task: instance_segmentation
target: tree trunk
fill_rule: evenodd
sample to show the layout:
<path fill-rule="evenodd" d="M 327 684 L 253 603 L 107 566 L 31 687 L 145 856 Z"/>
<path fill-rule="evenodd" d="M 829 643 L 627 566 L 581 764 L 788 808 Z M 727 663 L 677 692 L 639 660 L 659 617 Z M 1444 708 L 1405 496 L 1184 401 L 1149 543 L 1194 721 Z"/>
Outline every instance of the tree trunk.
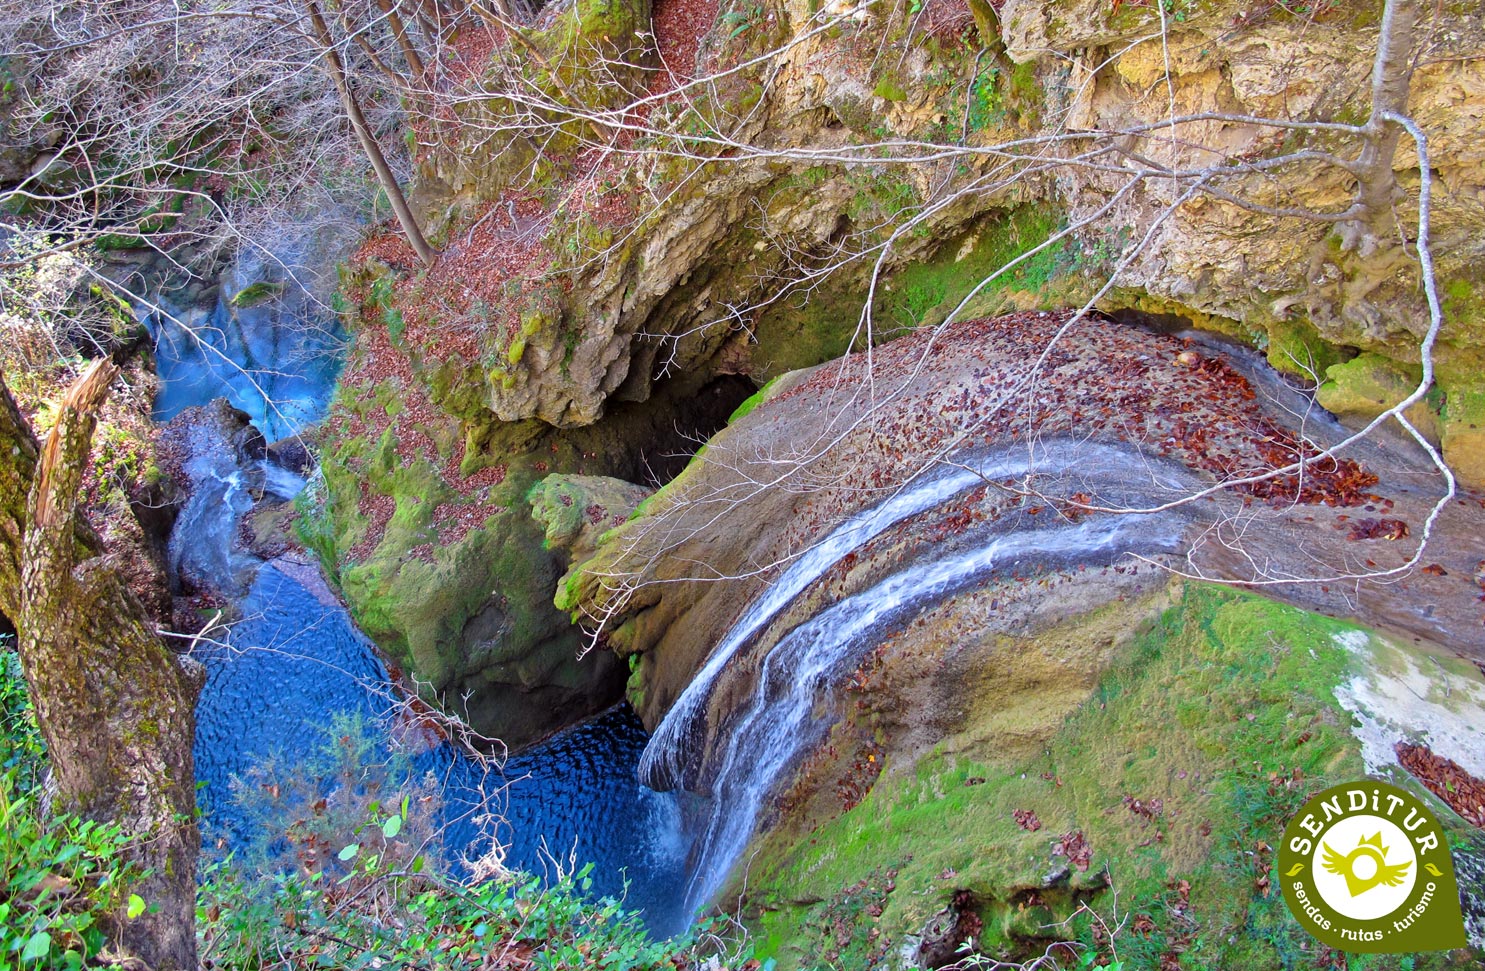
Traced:
<path fill-rule="evenodd" d="M 1357 160 L 1359 219 L 1340 227 L 1345 248 L 1358 248 L 1365 255 L 1396 233 L 1392 209 L 1399 191 L 1392 167 L 1403 129 L 1383 116 L 1389 113 L 1407 115 L 1421 7 L 1419 0 L 1386 0 L 1371 82 L 1371 116 L 1367 124 L 1363 147 Z"/>
<path fill-rule="evenodd" d="M 374 138 L 353 91 L 329 29 L 315 0 L 306 0 L 306 9 L 316 37 L 323 50 L 326 64 L 337 92 L 354 130 L 375 171 L 379 182 L 386 193 L 407 239 L 425 266 L 431 266 L 438 254 L 426 240 L 383 154 Z"/>
<path fill-rule="evenodd" d="M 376 0 L 377 6 L 384 14 L 408 66 L 410 74 L 417 85 L 427 84 L 425 65 L 412 42 L 404 23 L 392 0 Z"/>
<path fill-rule="evenodd" d="M 0 468 L 0 604 L 17 623 L 21 660 L 53 771 L 57 807 L 91 819 L 116 822 L 132 840 L 124 859 L 145 874 L 126 888 L 144 899 L 149 910 L 132 920 L 121 909 L 106 920 L 121 947 L 157 971 L 194 971 L 196 964 L 194 917 L 196 860 L 199 852 L 192 745 L 199 675 L 161 642 L 138 599 L 128 590 L 111 560 L 83 541 L 92 531 L 79 529 L 77 505 L 99 408 L 119 368 L 105 359 L 97 361 L 67 393 L 56 425 L 40 449 L 8 391 L 0 381 L 0 429 L 6 436 Z M 17 507 L 25 510 L 22 535 L 14 535 Z"/>

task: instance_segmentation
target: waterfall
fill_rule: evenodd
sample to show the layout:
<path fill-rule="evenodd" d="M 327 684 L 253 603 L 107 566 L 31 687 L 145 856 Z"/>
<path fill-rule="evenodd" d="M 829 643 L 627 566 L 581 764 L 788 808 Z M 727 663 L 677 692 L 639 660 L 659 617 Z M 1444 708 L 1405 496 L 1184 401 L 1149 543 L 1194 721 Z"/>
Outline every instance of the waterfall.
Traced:
<path fill-rule="evenodd" d="M 982 583 L 993 573 L 1027 565 L 1029 561 L 1044 569 L 1075 562 L 1107 561 L 1134 547 L 1149 551 L 1173 548 L 1180 537 L 1180 524 L 1173 517 L 1131 516 L 1091 518 L 1075 525 L 1058 525 L 990 536 L 981 543 L 902 570 L 865 591 L 837 603 L 787 634 L 764 660 L 755 691 L 728 728 L 712 789 L 712 809 L 685 895 L 690 912 L 710 901 L 751 838 L 766 798 L 805 752 L 823 738 L 831 722 L 816 715 L 836 683 L 880 640 L 880 633 L 943 598 Z"/>
<path fill-rule="evenodd" d="M 256 306 L 233 306 L 226 285 L 209 312 L 205 307 L 177 307 L 160 298 L 161 314 L 139 308 L 155 340 L 156 367 L 163 384 L 154 406 L 156 421 L 168 421 L 185 409 L 222 397 L 246 413 L 269 441 L 296 434 L 323 416 L 337 377 L 345 344 L 337 318 L 295 286 L 290 293 Z M 223 278 L 239 293 L 251 287 L 271 283 L 268 278 L 240 270 Z M 255 266 L 258 275 L 268 272 L 263 266 Z"/>
<path fill-rule="evenodd" d="M 659 724 L 644 751 L 639 768 L 641 782 L 655 789 L 670 789 L 681 783 L 686 768 L 694 761 L 704 734 L 705 705 L 716 680 L 736 654 L 801 592 L 808 588 L 844 556 L 906 519 L 936 507 L 952 497 L 986 481 L 1022 476 L 1035 471 L 1056 471 L 1059 475 L 1084 470 L 1094 474 L 1108 468 L 1128 468 L 1131 457 L 1129 450 L 1093 442 L 1059 442 L 1011 450 L 991 458 L 964 461 L 961 468 L 914 481 L 877 506 L 851 516 L 794 560 L 748 609 L 720 643 Z M 1137 472 L 1148 475 L 1150 470 L 1142 463 Z"/>
<path fill-rule="evenodd" d="M 1114 506 L 1154 505 L 1164 496 L 1187 492 L 1194 482 L 1188 470 L 1122 445 L 1061 440 L 1005 449 L 960 462 L 952 470 L 908 484 L 879 505 L 849 517 L 801 555 L 744 612 L 655 731 L 640 763 L 641 779 L 673 784 L 686 772 L 709 776 L 711 796 L 685 892 L 686 913 L 710 903 L 754 834 L 768 798 L 830 729 L 830 692 L 885 635 L 945 598 L 982 585 L 994 576 L 1064 568 L 1074 564 L 1107 565 L 1127 552 L 1161 553 L 1180 549 L 1186 513 L 1091 515 L 1076 521 L 1049 515 L 1004 518 L 932 547 L 867 589 L 836 602 L 784 634 L 762 660 L 753 691 L 713 733 L 715 746 L 708 768 L 699 764 L 709 695 L 729 663 L 797 597 L 845 555 L 895 526 L 984 482 L 1037 474 L 1037 488 L 1063 496 L 1082 489 Z"/>

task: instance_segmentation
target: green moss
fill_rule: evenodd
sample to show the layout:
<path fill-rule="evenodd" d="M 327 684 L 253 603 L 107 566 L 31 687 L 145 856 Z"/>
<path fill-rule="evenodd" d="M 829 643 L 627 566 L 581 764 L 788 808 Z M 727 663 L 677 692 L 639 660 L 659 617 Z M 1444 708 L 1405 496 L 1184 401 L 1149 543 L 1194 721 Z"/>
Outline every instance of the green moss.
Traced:
<path fill-rule="evenodd" d="M 916 327 L 940 324 L 952 309 L 981 283 L 1012 260 L 1041 244 L 1058 228 L 1057 216 L 1042 209 L 1030 208 L 995 212 L 978 221 L 973 229 L 941 243 L 930 258 L 887 270 L 877 287 L 873 309 L 872 343 L 881 343 Z M 866 286 L 859 276 L 839 272 L 814 289 L 807 299 L 779 301 L 761 313 L 756 329 L 758 354 L 752 372 L 759 377 L 771 377 L 830 360 L 862 344 L 858 329 Z M 1068 274 L 1067 246 L 1054 245 L 990 280 L 969 304 L 960 319 L 1012 308 L 1048 308 L 1066 303 L 1075 280 Z M 877 214 L 896 199 L 898 190 L 889 188 L 867 198 L 859 204 Z"/>
<path fill-rule="evenodd" d="M 950 311 L 983 281 L 989 280 L 960 319 L 1006 308 L 1012 294 L 1025 294 L 1032 306 L 1046 307 L 1063 301 L 1053 282 L 1064 272 L 1066 245 L 1053 245 L 1001 274 L 1000 269 L 1047 240 L 1059 228 L 1054 214 L 1029 207 L 1001 215 L 983 224 L 978 231 L 940 248 L 932 259 L 907 266 L 892 276 L 884 290 L 881 312 L 888 319 L 910 326 L 932 326 L 947 318 Z"/>
<path fill-rule="evenodd" d="M 870 965 L 865 943 L 890 950 L 947 904 L 954 891 L 968 891 L 985 925 L 977 944 L 983 953 L 1009 959 L 1038 950 L 1050 939 L 1070 936 L 1093 942 L 1083 902 L 1107 913 L 1112 898 L 1099 890 L 1105 876 L 1117 891 L 1119 915 L 1148 914 L 1154 930 L 1118 942 L 1126 967 L 1158 967 L 1165 952 L 1183 950 L 1181 967 L 1225 969 L 1289 967 L 1302 963 L 1309 940 L 1275 893 L 1263 894 L 1259 882 L 1290 815 L 1310 792 L 1364 774 L 1357 744 L 1333 692 L 1355 661 L 1332 637 L 1350 625 L 1225 588 L 1194 585 L 1138 639 L 1103 679 L 1093 697 L 1070 717 L 1038 759 L 1009 765 L 988 751 L 967 759 L 932 752 L 915 765 L 889 767 L 862 803 L 789 846 L 765 842 L 747 882 L 757 930 L 782 967 L 802 966 L 839 951 L 842 966 Z M 1045 876 L 1068 862 L 1049 853 L 1062 834 L 1081 831 L 1092 851 L 1091 866 L 1049 886 Z M 880 916 L 852 918 L 850 899 L 865 887 Z M 1013 818 L 1016 810 L 1034 811 L 1042 828 L 1028 831 Z M 1162 802 L 1153 817 L 1130 811 L 1133 799 Z"/>
<path fill-rule="evenodd" d="M 1339 416 L 1366 422 L 1411 395 L 1417 387 L 1421 377 L 1421 367 L 1392 360 L 1380 354 L 1365 353 L 1347 362 L 1329 367 L 1326 371 L 1326 381 L 1317 389 L 1317 402 Z M 1425 435 L 1437 443 L 1440 433 L 1438 409 L 1442 397 L 1435 391 L 1407 410 L 1407 417 Z"/>
<path fill-rule="evenodd" d="M 739 421 L 768 399 L 778 382 L 777 377 L 766 382 L 764 386 L 738 406 L 729 417 L 727 423 L 731 425 Z"/>
<path fill-rule="evenodd" d="M 1479 276 L 1479 270 L 1472 270 L 1473 275 L 1458 276 L 1443 282 L 1442 291 L 1442 303 L 1446 324 L 1444 331 L 1445 338 L 1453 343 L 1461 345 L 1476 345 L 1485 344 L 1485 284 Z"/>
<path fill-rule="evenodd" d="M 244 288 L 232 297 L 230 303 L 234 308 L 248 308 L 256 306 L 281 295 L 284 289 L 283 284 L 264 281 L 258 281 Z"/>
<path fill-rule="evenodd" d="M 1311 380 L 1315 380 L 1325 375 L 1328 368 L 1342 363 L 1347 357 L 1347 352 L 1324 341 L 1308 320 L 1277 321 L 1269 325 L 1266 336 L 1266 354 L 1269 364 L 1277 370 Z"/>
<path fill-rule="evenodd" d="M 630 673 L 626 685 L 626 697 L 632 707 L 637 711 L 644 710 L 646 687 L 641 654 L 631 654 L 628 658 L 629 669 Z"/>
<path fill-rule="evenodd" d="M 1443 395 L 1444 401 L 1442 416 L 1449 425 L 1465 425 L 1471 430 L 1485 429 L 1485 380 L 1472 387 L 1455 387 L 1450 389 Z"/>
<path fill-rule="evenodd" d="M 918 189 L 911 181 L 896 171 L 872 171 L 863 169 L 850 171 L 845 178 L 856 188 L 856 193 L 848 205 L 846 213 L 853 221 L 870 225 L 880 225 L 889 223 L 905 213 L 916 209 L 921 201 Z"/>
<path fill-rule="evenodd" d="M 900 85 L 889 79 L 884 78 L 876 87 L 873 93 L 877 97 L 894 102 L 904 101 L 907 97 L 907 91 Z"/>

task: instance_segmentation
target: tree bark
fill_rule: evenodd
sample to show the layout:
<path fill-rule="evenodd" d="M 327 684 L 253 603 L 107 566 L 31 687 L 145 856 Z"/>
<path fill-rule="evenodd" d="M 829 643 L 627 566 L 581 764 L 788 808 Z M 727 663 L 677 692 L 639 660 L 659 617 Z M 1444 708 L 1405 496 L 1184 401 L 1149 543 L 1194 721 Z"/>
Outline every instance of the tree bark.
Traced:
<path fill-rule="evenodd" d="M 0 381 L 0 430 L 6 435 L 0 469 L 0 598 L 18 628 L 20 657 L 53 772 L 56 807 L 92 819 L 118 823 L 130 840 L 124 859 L 143 873 L 126 888 L 144 899 L 149 910 L 132 920 L 120 909 L 105 920 L 120 946 L 156 971 L 194 971 L 197 962 L 194 922 L 196 861 L 199 851 L 192 749 L 200 675 L 161 643 L 140 602 L 126 586 L 110 558 L 85 541 L 93 533 L 79 528 L 78 503 L 96 417 L 118 367 L 101 358 L 67 391 L 56 425 L 40 448 L 8 391 Z M 14 531 L 17 507 L 25 509 L 20 537 Z"/>
<path fill-rule="evenodd" d="M 1407 115 L 1421 3 L 1417 0 L 1386 0 L 1371 81 L 1371 116 L 1367 124 L 1363 147 L 1357 159 L 1359 218 L 1351 224 L 1340 226 L 1345 248 L 1359 248 L 1365 256 L 1395 229 L 1392 207 L 1399 191 L 1392 164 L 1403 132 L 1401 128 L 1384 117 L 1388 113 Z"/>
<path fill-rule="evenodd" d="M 406 61 L 411 76 L 416 84 L 421 85 L 427 83 L 425 64 L 413 44 L 402 19 L 392 0 L 376 0 L 376 4 L 386 17 L 389 25 Z"/>
<path fill-rule="evenodd" d="M 425 266 L 431 266 L 438 254 L 425 238 L 383 154 L 374 138 L 353 91 L 328 26 L 315 0 L 306 0 L 306 10 L 335 88 L 355 132 L 374 169 L 379 182 L 386 193 L 407 239 Z"/>

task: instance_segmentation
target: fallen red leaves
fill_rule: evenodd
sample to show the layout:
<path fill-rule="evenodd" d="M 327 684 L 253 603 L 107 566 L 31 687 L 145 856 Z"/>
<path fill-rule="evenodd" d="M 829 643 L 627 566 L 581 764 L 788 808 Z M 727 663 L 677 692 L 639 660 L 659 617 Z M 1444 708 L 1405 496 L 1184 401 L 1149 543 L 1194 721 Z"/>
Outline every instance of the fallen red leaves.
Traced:
<path fill-rule="evenodd" d="M 1485 782 L 1473 776 L 1452 760 L 1438 755 L 1425 746 L 1398 742 L 1395 747 L 1399 762 L 1427 788 L 1473 826 L 1485 829 Z"/>
<path fill-rule="evenodd" d="M 1131 813 L 1145 821 L 1147 825 L 1164 814 L 1163 800 L 1159 799 L 1143 800 L 1126 796 L 1123 801 Z"/>
<path fill-rule="evenodd" d="M 653 7 L 653 23 L 662 70 L 650 93 L 660 93 L 670 89 L 670 75 L 683 82 L 692 80 L 696 75 L 696 60 L 700 42 L 715 22 L 719 5 L 718 0 L 657 0 Z"/>
<path fill-rule="evenodd" d="M 1013 810 L 1013 817 L 1018 825 L 1023 829 L 1029 831 L 1034 832 L 1042 828 L 1042 824 L 1034 811 L 1021 809 Z"/>
<path fill-rule="evenodd" d="M 860 455 L 863 472 L 852 491 L 811 497 L 809 512 L 796 521 L 801 542 L 817 522 L 831 522 L 859 501 L 861 490 L 887 489 L 905 456 L 934 456 L 949 448 L 997 447 L 1039 436 L 1066 435 L 1129 443 L 1145 451 L 1174 459 L 1221 482 L 1230 482 L 1247 503 L 1262 502 L 1278 507 L 1303 503 L 1391 512 L 1391 501 L 1369 492 L 1378 479 L 1355 461 L 1324 456 L 1270 419 L 1244 375 L 1221 359 L 1201 356 L 1180 339 L 1122 326 L 1094 313 L 1069 328 L 1070 312 L 1023 312 L 962 322 L 943 329 L 920 331 L 873 349 L 831 362 L 773 401 L 804 394 L 828 407 L 847 400 L 868 376 L 876 388 L 912 387 L 915 400 L 876 419 L 869 435 L 878 455 Z M 942 511 L 936 534 L 940 539 L 970 526 L 976 504 L 949 504 Z M 973 381 L 966 386 L 961 369 L 968 360 Z M 1275 474 L 1300 463 L 1299 474 Z"/>
<path fill-rule="evenodd" d="M 1080 871 L 1087 871 L 1091 865 L 1092 851 L 1083 832 L 1079 830 L 1061 835 L 1052 851 L 1052 855 L 1066 857 L 1071 865 L 1075 867 Z"/>
<path fill-rule="evenodd" d="M 1380 519 L 1364 518 L 1356 520 L 1351 523 L 1347 538 L 1353 541 L 1374 539 L 1397 540 L 1409 536 L 1409 528 L 1405 522 L 1395 519 Z"/>

